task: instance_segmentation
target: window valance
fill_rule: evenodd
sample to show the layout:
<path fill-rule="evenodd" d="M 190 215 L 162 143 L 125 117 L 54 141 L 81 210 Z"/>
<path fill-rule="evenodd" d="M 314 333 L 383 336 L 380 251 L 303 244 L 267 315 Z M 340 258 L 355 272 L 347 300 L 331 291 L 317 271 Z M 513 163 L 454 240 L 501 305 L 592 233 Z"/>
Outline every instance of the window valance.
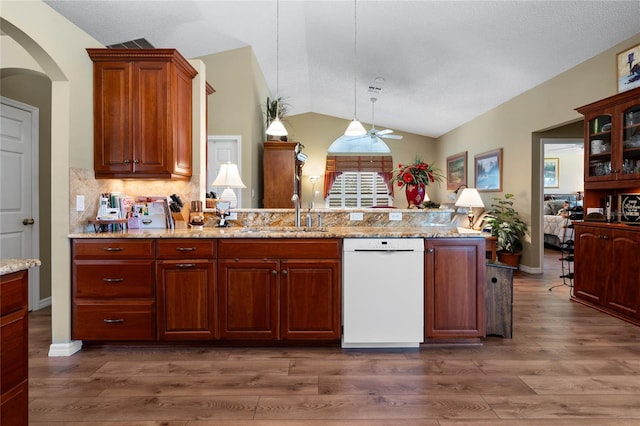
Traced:
<path fill-rule="evenodd" d="M 324 198 L 328 197 L 331 188 L 337 177 L 344 172 L 373 172 L 379 174 L 383 179 L 389 189 L 390 194 L 392 190 L 390 182 L 392 176 L 393 164 L 392 156 L 344 156 L 327 156 L 326 161 L 324 185 Z"/>

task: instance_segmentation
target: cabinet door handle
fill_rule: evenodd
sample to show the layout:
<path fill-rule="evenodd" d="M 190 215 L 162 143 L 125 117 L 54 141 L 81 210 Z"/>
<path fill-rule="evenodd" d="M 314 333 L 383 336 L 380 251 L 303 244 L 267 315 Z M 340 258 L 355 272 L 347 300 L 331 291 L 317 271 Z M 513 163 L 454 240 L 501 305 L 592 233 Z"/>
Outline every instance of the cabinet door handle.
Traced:
<path fill-rule="evenodd" d="M 134 158 L 134 162 L 133 160 L 134 164 L 138 164 L 139 162 L 139 160 L 135 159 Z"/>
<path fill-rule="evenodd" d="M 126 164 L 129 164 L 131 162 L 129 161 L 131 160 L 128 159 L 124 160 L 125 165 Z"/>
<path fill-rule="evenodd" d="M 601 239 L 608 240 L 609 238 L 609 236 L 605 235 L 600 235 L 599 238 Z"/>
<path fill-rule="evenodd" d="M 121 247 L 106 247 L 102 249 L 105 251 L 115 252 L 118 251 L 122 251 L 125 249 Z"/>
<path fill-rule="evenodd" d="M 104 323 L 110 324 L 121 323 L 122 323 L 126 320 L 122 319 L 103 319 Z"/>
<path fill-rule="evenodd" d="M 119 283 L 124 281 L 124 279 L 122 278 L 103 278 L 103 281 L 106 283 Z"/>
<path fill-rule="evenodd" d="M 431 254 L 435 253 L 434 252 L 434 249 L 432 248 L 430 248 L 426 251 Z"/>
<path fill-rule="evenodd" d="M 271 273 L 273 275 L 277 275 L 277 271 L 276 270 L 272 270 Z"/>
<path fill-rule="evenodd" d="M 193 263 L 188 263 L 184 264 L 176 264 L 176 267 L 182 269 L 194 268 L 195 266 L 195 264 Z"/>
<path fill-rule="evenodd" d="M 285 276 L 288 275 L 288 270 L 285 270 L 281 271 L 283 276 L 284 274 Z"/>
<path fill-rule="evenodd" d="M 177 247 L 176 250 L 182 252 L 187 252 L 194 251 L 197 249 L 194 247 Z"/>

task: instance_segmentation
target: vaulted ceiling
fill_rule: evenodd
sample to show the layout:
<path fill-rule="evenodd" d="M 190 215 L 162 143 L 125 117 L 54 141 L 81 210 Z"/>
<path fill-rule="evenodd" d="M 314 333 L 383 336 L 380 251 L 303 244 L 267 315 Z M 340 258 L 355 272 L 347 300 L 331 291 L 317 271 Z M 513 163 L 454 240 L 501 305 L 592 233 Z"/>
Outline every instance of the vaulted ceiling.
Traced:
<path fill-rule="evenodd" d="M 328 0 L 302 0 L 224 1 L 218 0 L 194 1 L 45 0 L 50 6 L 105 45 L 146 37 L 154 47 L 176 47 L 185 57 L 194 58 L 246 46 L 252 47 L 272 92 L 276 93 L 276 57 L 279 61 L 279 95 L 288 98 L 291 114 L 311 112 L 352 119 L 354 107 L 354 68 L 356 79 L 357 113 L 362 122 L 371 122 L 371 95 L 379 99 L 375 106 L 376 128 L 388 128 L 434 137 L 439 136 L 640 32 L 640 1 L 449 1 L 359 0 L 354 17 L 354 1 Z M 357 63 L 354 54 L 354 20 L 357 24 Z M 380 93 L 371 94 L 369 85 L 381 88 Z M 279 33 L 276 24 L 277 5 L 279 9 Z M 602 79 L 614 79 L 615 75 L 605 75 Z"/>

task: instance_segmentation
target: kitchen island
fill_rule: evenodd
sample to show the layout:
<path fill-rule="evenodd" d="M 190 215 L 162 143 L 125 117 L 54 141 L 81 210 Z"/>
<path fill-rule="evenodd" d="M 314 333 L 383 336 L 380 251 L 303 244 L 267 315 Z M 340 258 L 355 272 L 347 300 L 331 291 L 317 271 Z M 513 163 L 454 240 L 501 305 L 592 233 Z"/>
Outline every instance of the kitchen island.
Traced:
<path fill-rule="evenodd" d="M 133 230 L 110 233 L 82 233 L 70 235 L 72 248 L 72 338 L 89 343 L 145 343 L 193 342 L 215 344 L 289 345 L 294 344 L 339 344 L 342 332 L 343 253 L 342 248 L 344 238 L 409 238 L 422 240 L 425 248 L 424 261 L 415 266 L 424 270 L 424 343 L 478 340 L 485 335 L 484 280 L 485 238 L 478 234 L 458 233 L 456 229 L 447 227 L 353 226 L 304 227 L 282 226 L 238 226 L 228 228 Z"/>

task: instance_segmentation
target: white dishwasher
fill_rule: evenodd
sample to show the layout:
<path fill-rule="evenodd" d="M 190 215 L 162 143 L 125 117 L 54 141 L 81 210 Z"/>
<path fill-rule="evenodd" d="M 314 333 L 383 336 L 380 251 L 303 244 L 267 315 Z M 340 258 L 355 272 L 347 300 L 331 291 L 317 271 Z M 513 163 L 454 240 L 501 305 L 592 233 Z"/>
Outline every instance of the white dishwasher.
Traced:
<path fill-rule="evenodd" d="M 343 325 L 342 348 L 350 348 L 418 347 L 424 338 L 424 238 L 345 238 L 343 242 Z"/>

